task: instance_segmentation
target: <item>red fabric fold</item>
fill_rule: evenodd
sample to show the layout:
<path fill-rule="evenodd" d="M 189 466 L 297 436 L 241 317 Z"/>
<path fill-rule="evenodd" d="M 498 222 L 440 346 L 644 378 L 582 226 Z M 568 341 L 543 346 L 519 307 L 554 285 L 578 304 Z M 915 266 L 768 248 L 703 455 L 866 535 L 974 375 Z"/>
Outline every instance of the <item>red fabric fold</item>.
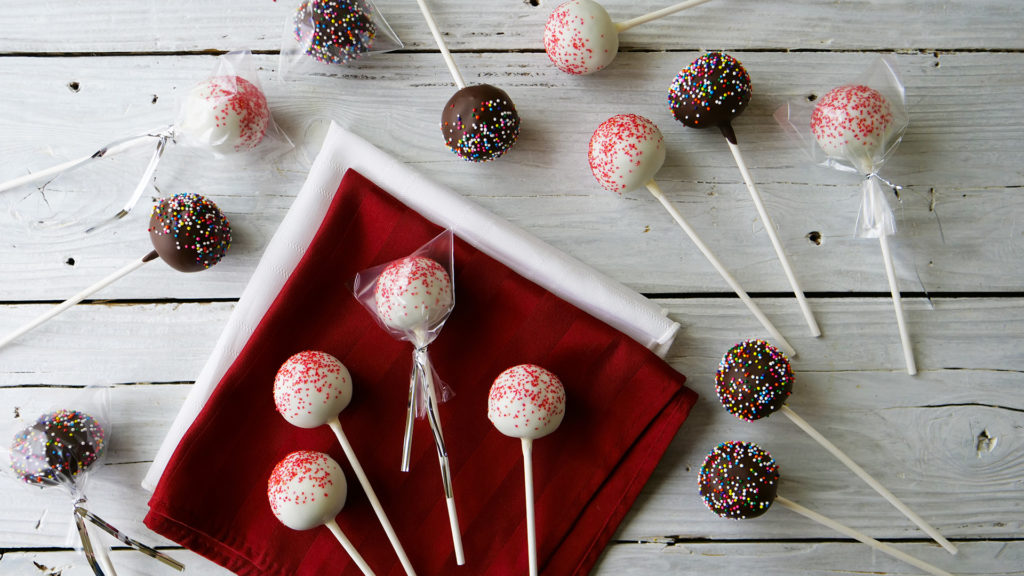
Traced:
<path fill-rule="evenodd" d="M 534 444 L 535 489 L 540 567 L 545 575 L 586 574 L 592 567 L 691 409 L 697 395 L 683 386 L 685 378 L 640 344 L 560 299 L 456 238 L 454 312 L 430 350 L 435 369 L 457 394 L 440 408 L 467 558 L 464 568 L 455 563 L 436 454 L 427 423 L 417 421 L 411 471 L 398 471 L 412 346 L 389 337 L 350 293 L 349 283 L 358 271 L 409 254 L 441 231 L 354 171 L 347 172 L 306 254 L 178 447 L 152 497 L 146 523 L 151 529 L 242 575 L 360 574 L 326 527 L 298 533 L 277 522 L 266 500 L 266 481 L 275 463 L 293 450 L 310 449 L 330 453 L 346 470 L 350 497 L 337 522 L 378 575 L 401 575 L 403 570 L 329 428 L 306 430 L 291 426 L 275 412 L 271 389 L 277 368 L 292 354 L 309 348 L 336 355 L 352 372 L 355 396 L 340 421 L 419 575 L 451 574 L 520 575 L 528 572 L 522 454 L 519 441 L 502 436 L 486 418 L 486 399 L 491 382 L 502 370 L 520 363 L 537 363 L 558 374 L 567 389 L 567 413 L 559 430 Z"/>

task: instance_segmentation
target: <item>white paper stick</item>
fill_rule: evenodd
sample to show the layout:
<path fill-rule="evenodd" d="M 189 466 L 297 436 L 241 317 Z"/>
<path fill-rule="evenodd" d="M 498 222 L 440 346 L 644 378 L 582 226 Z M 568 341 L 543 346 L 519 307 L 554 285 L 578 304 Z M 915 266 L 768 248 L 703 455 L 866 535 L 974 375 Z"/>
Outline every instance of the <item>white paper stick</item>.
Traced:
<path fill-rule="evenodd" d="M 902 346 L 908 374 L 915 375 L 917 371 L 912 345 L 906 324 L 899 290 L 897 285 L 893 260 L 887 235 L 883 232 L 879 238 L 886 273 L 891 292 Z"/>
<path fill-rule="evenodd" d="M 533 440 L 529 438 L 521 438 L 524 461 L 525 498 L 527 525 L 529 568 L 529 576 L 538 576 L 537 544 L 535 512 L 534 489 L 532 458 L 532 446 Z"/>
<path fill-rule="evenodd" d="M 140 259 L 135 260 L 118 270 L 57 305 L 7 336 L 0 341 L 0 348 L 4 347 L 19 337 L 30 331 L 80 302 L 89 296 L 142 266 L 146 263 L 158 257 L 157 252 L 153 251 Z"/>
<path fill-rule="evenodd" d="M 685 220 L 681 214 L 667 199 L 656 182 L 652 180 L 646 184 L 648 189 L 670 214 L 708 260 L 715 268 L 742 301 L 771 335 L 773 339 L 788 356 L 794 357 L 798 354 L 738 283 L 731 274 L 698 236 L 695 231 Z"/>
<path fill-rule="evenodd" d="M 953 576 L 952 574 L 884 543 L 878 541 L 857 531 L 798 504 L 780 495 L 775 498 L 775 502 L 803 516 L 863 543 L 875 549 L 887 554 L 936 576 Z"/>
<path fill-rule="evenodd" d="M 781 412 L 828 451 L 885 499 L 914 523 L 951 554 L 957 554 L 957 547 L 950 542 L 935 528 L 922 518 L 867 472 L 790 408 L 784 404 L 781 408 Z"/>
<path fill-rule="evenodd" d="M 424 0 L 417 0 L 418 4 L 436 43 L 457 86 L 460 90 L 466 87 L 465 82 L 453 59 L 451 54 L 431 13 Z"/>
<path fill-rule="evenodd" d="M 632 27 L 652 21 L 685 9 L 697 6 L 711 0 L 688 0 L 678 4 L 621 22 L 615 24 L 618 32 L 622 32 Z"/>
<path fill-rule="evenodd" d="M 106 576 L 117 576 L 117 573 L 110 558 L 108 546 L 103 542 L 104 536 L 101 530 L 90 530 L 89 523 L 86 523 L 86 530 L 89 531 L 93 549 L 96 558 Z"/>
<path fill-rule="evenodd" d="M 146 142 L 150 135 L 146 134 L 115 142 L 89 155 L 65 162 L 51 167 L 0 183 L 0 193 L 34 182 L 52 177 L 80 166 L 97 157 L 106 157 L 129 150 Z"/>
<path fill-rule="evenodd" d="M 365 576 L 376 576 L 372 570 L 350 541 L 341 530 L 336 521 L 332 519 L 325 524 L 331 531 L 350 557 L 360 569 Z"/>
<path fill-rule="evenodd" d="M 819 337 L 821 332 L 802 290 L 792 269 L 788 258 L 778 237 L 773 223 L 764 205 L 762 198 L 748 169 L 738 146 L 727 139 L 727 142 L 744 181 L 782 267 L 810 329 L 812 336 Z"/>
<path fill-rule="evenodd" d="M 354 451 L 342 428 L 339 420 L 336 416 L 327 422 L 335 434 L 357 478 L 373 508 L 406 573 L 410 576 L 415 576 L 415 572 L 407 555 L 395 532 Z"/>

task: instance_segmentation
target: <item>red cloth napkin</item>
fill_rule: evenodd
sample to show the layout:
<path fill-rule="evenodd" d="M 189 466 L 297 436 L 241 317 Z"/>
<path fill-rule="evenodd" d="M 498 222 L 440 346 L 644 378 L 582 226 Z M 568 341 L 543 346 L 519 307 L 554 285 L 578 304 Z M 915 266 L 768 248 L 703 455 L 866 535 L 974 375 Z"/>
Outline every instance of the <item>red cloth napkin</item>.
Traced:
<path fill-rule="evenodd" d="M 537 363 L 557 373 L 567 388 L 567 413 L 559 430 L 534 443 L 535 494 L 540 567 L 546 575 L 585 574 L 590 570 L 689 412 L 697 396 L 683 385 L 685 378 L 644 347 L 456 239 L 454 312 L 430 350 L 435 369 L 457 394 L 440 408 L 468 564 L 456 567 L 435 448 L 426 421 L 417 421 L 411 471 L 398 471 L 413 346 L 390 337 L 352 295 L 349 286 L 356 272 L 409 254 L 441 231 L 354 171 L 348 171 L 306 254 L 178 447 L 151 500 L 147 526 L 239 574 L 311 575 L 360 573 L 326 527 L 296 533 L 275 519 L 266 498 L 266 481 L 275 464 L 293 450 L 308 449 L 329 452 L 346 470 L 350 497 L 337 522 L 378 575 L 401 575 L 403 570 L 331 431 L 326 427 L 309 430 L 293 427 L 276 413 L 272 397 L 273 376 L 289 355 L 309 348 L 327 351 L 345 363 L 354 378 L 354 398 L 340 420 L 417 572 L 423 576 L 446 574 L 522 575 L 528 570 L 521 442 L 501 435 L 485 417 L 490 382 L 504 369 L 520 363 Z"/>

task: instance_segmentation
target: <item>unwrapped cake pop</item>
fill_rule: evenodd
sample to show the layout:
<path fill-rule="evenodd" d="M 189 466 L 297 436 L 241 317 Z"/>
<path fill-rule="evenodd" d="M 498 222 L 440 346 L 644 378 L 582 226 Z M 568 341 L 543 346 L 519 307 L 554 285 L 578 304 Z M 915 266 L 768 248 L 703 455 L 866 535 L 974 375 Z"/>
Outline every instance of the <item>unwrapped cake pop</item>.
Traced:
<path fill-rule="evenodd" d="M 413 343 L 413 363 L 407 408 L 407 415 L 402 448 L 401 471 L 410 470 L 414 423 L 417 414 L 425 416 L 431 428 L 438 455 L 442 481 L 450 520 L 456 564 L 463 565 L 465 560 L 453 491 L 451 469 L 440 419 L 439 404 L 450 394 L 437 377 L 429 359 L 428 346 L 438 335 L 454 306 L 453 267 L 453 233 L 447 230 L 410 255 L 359 273 L 355 279 L 354 292 L 357 298 L 386 331 L 396 338 Z"/>
<path fill-rule="evenodd" d="M 544 39 L 545 51 L 554 65 L 564 72 L 576 75 L 584 75 L 596 72 L 608 66 L 617 55 L 619 44 L 619 33 L 633 27 L 703 3 L 709 0 L 690 0 L 623 22 L 615 23 L 601 4 L 591 0 L 570 0 L 556 7 L 549 16 L 545 28 Z"/>
<path fill-rule="evenodd" d="M 746 340 L 734 346 L 723 356 L 716 374 L 716 392 L 723 406 L 735 416 L 749 422 L 761 419 L 779 411 L 819 443 L 909 519 L 953 555 L 958 549 L 932 526 L 911 509 L 878 481 L 789 407 L 784 404 L 791 394 L 795 378 L 789 360 L 775 347 L 761 340 Z"/>
<path fill-rule="evenodd" d="M 722 52 L 709 52 L 700 56 L 678 74 L 670 86 L 668 100 L 675 119 L 689 127 L 696 128 L 717 127 L 725 138 L 789 284 L 813 336 L 820 336 L 821 332 L 793 270 L 760 194 L 739 149 L 732 122 L 748 105 L 752 92 L 751 80 L 746 70 L 738 60 Z"/>
<path fill-rule="evenodd" d="M 947 572 L 802 506 L 778 494 L 779 466 L 769 453 L 754 443 L 733 441 L 720 444 L 707 455 L 699 473 L 698 490 L 706 506 L 717 515 L 724 518 L 744 520 L 761 516 L 775 503 L 870 546 L 875 549 L 937 576 L 953 576 Z"/>
<path fill-rule="evenodd" d="M 107 546 L 91 532 L 98 529 L 110 534 L 121 542 L 179 571 L 183 569 L 183 565 L 166 555 L 127 536 L 86 508 L 85 479 L 105 453 L 109 442 L 107 431 L 100 419 L 83 410 L 61 408 L 41 414 L 33 424 L 15 433 L 9 449 L 9 466 L 21 482 L 38 488 L 60 487 L 67 491 L 73 501 L 72 512 L 82 549 L 88 563 L 96 574 L 116 574 L 110 559 Z M 105 394 L 104 389 L 95 389 L 84 394 L 94 395 Z"/>
<path fill-rule="evenodd" d="M 415 576 L 411 563 L 393 528 L 340 423 L 339 413 L 349 405 L 353 395 L 352 379 L 348 370 L 335 356 L 319 351 L 304 351 L 291 356 L 279 369 L 274 380 L 273 395 L 277 410 L 289 423 L 302 428 L 315 428 L 327 424 L 335 434 L 357 478 L 408 575 Z"/>
<path fill-rule="evenodd" d="M 206 150 L 218 156 L 252 151 L 257 148 L 264 158 L 290 148 L 292 144 L 274 123 L 248 52 L 232 52 L 221 57 L 213 74 L 197 84 L 188 92 L 175 123 L 150 132 L 118 140 L 88 155 L 2 183 L 0 188 L 2 192 L 34 182 L 51 179 L 62 173 L 106 157 L 149 144 L 155 147 L 153 154 L 132 194 L 114 215 L 87 228 L 85 232 L 92 232 L 129 214 L 154 181 L 157 167 L 168 144 L 174 142 Z"/>
<path fill-rule="evenodd" d="M 519 135 L 520 119 L 513 102 L 506 92 L 496 87 L 486 84 L 467 86 L 447 47 L 425 0 L 416 0 L 458 89 L 446 104 L 442 112 L 441 127 L 447 147 L 460 158 L 474 162 L 484 162 L 501 157 L 513 146 Z"/>
<path fill-rule="evenodd" d="M 529 565 L 529 576 L 538 576 L 537 546 L 532 458 L 533 440 L 549 435 L 557 429 L 564 417 L 566 397 L 564 388 L 557 376 L 540 366 L 525 364 L 507 369 L 496 378 L 489 391 L 487 417 L 503 435 L 521 439 L 524 463 L 525 488 Z"/>
<path fill-rule="evenodd" d="M 267 494 L 271 509 L 280 522 L 291 529 L 302 531 L 326 525 L 362 572 L 368 576 L 373 576 L 373 572 L 338 525 L 335 519 L 344 507 L 347 496 L 347 485 L 343 471 L 336 461 L 324 453 L 303 450 L 291 453 L 276 465 L 268 480 Z"/>
<path fill-rule="evenodd" d="M 184 272 L 195 272 L 207 269 L 221 261 L 230 246 L 231 240 L 230 224 L 216 204 L 201 195 L 186 193 L 161 199 L 154 207 L 149 226 L 149 234 L 153 250 L 76 294 L 0 340 L 0 349 L 12 341 L 152 260 L 161 259 L 174 269 Z"/>
<path fill-rule="evenodd" d="M 664 162 L 666 153 L 662 133 L 651 120 L 637 114 L 621 114 L 606 120 L 595 131 L 589 143 L 588 159 L 594 177 L 604 189 L 624 193 L 645 186 L 668 212 L 774 339 L 794 356 L 795 351 L 719 260 L 704 243 L 673 204 L 668 201 L 654 177 Z"/>

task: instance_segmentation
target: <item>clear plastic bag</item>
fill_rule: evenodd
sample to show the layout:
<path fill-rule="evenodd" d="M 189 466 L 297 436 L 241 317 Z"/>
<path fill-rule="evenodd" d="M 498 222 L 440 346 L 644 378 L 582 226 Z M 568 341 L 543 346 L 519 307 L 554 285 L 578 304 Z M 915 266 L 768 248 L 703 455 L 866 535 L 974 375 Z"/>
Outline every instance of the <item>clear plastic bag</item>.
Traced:
<path fill-rule="evenodd" d="M 333 75 L 339 72 L 338 66 L 342 66 L 366 54 L 385 52 L 403 48 L 403 44 L 371 0 L 302 0 L 286 18 L 282 39 L 279 68 L 282 78 L 291 79 L 298 75 Z"/>
<path fill-rule="evenodd" d="M 102 530 L 127 545 L 180 571 L 184 566 L 168 556 L 125 535 L 89 510 L 85 490 L 87 480 L 103 460 L 110 442 L 109 393 L 106 387 L 89 387 L 41 414 L 19 419 L 8 425 L 3 436 L 6 441 L 0 451 L 1 475 L 13 482 L 39 489 L 58 488 L 67 493 L 78 541 L 74 544 L 81 549 L 96 576 L 115 573 L 105 546 L 100 542 L 94 543 L 91 531 Z"/>
<path fill-rule="evenodd" d="M 775 112 L 775 117 L 781 126 L 794 136 L 804 150 L 819 164 L 842 171 L 856 173 L 862 176 L 862 199 L 856 226 L 857 237 L 873 238 L 895 234 L 895 216 L 882 187 L 900 189 L 879 175 L 879 171 L 900 143 L 909 122 L 903 84 L 891 60 L 882 56 L 866 71 L 852 83 L 837 87 L 812 102 L 802 99 L 786 103 Z"/>

